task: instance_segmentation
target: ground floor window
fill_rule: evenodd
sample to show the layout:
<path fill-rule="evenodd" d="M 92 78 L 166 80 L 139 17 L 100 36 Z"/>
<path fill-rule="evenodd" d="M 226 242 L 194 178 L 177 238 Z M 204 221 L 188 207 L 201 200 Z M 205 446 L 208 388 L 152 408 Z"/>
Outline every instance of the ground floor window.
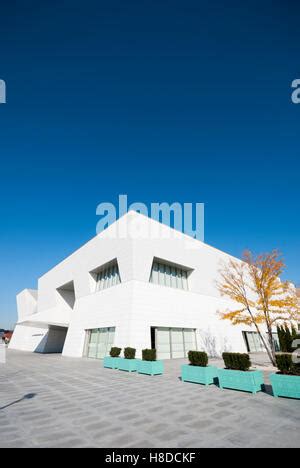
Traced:
<path fill-rule="evenodd" d="M 196 333 L 196 329 L 179 328 L 157 327 L 152 327 L 151 332 L 151 337 L 152 347 L 155 347 L 157 350 L 157 359 L 186 358 L 190 350 L 197 350 Z"/>
<path fill-rule="evenodd" d="M 257 332 L 243 332 L 244 338 L 246 343 L 247 351 L 251 353 L 260 352 L 266 352 L 264 345 L 262 340 Z M 277 333 L 273 333 L 273 339 L 276 352 L 280 350 L 280 347 L 278 338 Z M 267 343 L 268 341 L 268 337 L 265 333 L 264 337 L 266 340 Z"/>
<path fill-rule="evenodd" d="M 257 352 L 261 352 L 265 351 L 265 349 L 262 341 L 258 333 L 256 332 L 243 332 L 248 352 L 254 353 Z"/>
<path fill-rule="evenodd" d="M 110 350 L 114 343 L 115 327 L 108 327 L 106 328 L 101 328 L 89 330 L 87 332 L 87 338 L 86 353 L 87 357 L 95 359 L 102 359 L 109 354 Z"/>

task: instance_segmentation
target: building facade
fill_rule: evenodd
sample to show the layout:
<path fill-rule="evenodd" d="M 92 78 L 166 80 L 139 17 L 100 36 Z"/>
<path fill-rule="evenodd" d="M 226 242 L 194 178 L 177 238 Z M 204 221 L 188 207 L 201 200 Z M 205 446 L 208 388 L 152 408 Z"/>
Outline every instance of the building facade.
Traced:
<path fill-rule="evenodd" d="M 37 290 L 24 290 L 17 296 L 18 320 L 10 345 L 11 349 L 43 353 L 61 353 L 65 356 L 78 357 L 103 358 L 113 345 L 123 348 L 129 346 L 136 348 L 138 358 L 144 348 L 157 348 L 158 358 L 165 359 L 186 357 L 190 349 L 206 350 L 210 356 L 218 356 L 224 351 L 263 351 L 262 346 L 254 330 L 246 326 L 233 326 L 227 321 L 221 321 L 218 312 L 234 308 L 234 304 L 220 296 L 217 285 L 220 267 L 230 259 L 229 255 L 153 220 L 135 212 L 129 212 L 39 279 Z"/>

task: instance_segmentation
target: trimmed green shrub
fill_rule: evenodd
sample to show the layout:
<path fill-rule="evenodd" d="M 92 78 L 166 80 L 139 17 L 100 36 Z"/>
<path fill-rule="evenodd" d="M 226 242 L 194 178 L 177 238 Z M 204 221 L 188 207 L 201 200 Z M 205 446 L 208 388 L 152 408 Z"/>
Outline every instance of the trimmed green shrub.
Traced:
<path fill-rule="evenodd" d="M 296 375 L 300 376 L 300 364 L 297 364 L 293 362 L 293 358 L 292 354 L 288 353 L 283 353 L 279 354 L 276 354 L 276 364 L 278 369 L 282 374 L 291 375 Z"/>
<path fill-rule="evenodd" d="M 115 358 L 119 357 L 121 352 L 121 348 L 116 347 L 112 347 L 110 351 L 110 356 L 114 358 Z"/>
<path fill-rule="evenodd" d="M 156 349 L 146 349 L 142 350 L 142 359 L 145 361 L 156 361 Z"/>
<path fill-rule="evenodd" d="M 293 365 L 292 358 L 292 354 L 282 353 L 280 354 L 276 354 L 276 364 L 279 371 L 283 374 L 289 374 L 292 366 Z"/>
<path fill-rule="evenodd" d="M 129 347 L 128 347 L 124 349 L 124 355 L 125 359 L 135 359 L 136 349 Z"/>
<path fill-rule="evenodd" d="M 249 371 L 250 368 L 252 364 L 251 363 L 250 357 L 248 354 L 234 353 L 232 353 L 226 352 L 222 354 L 225 366 L 227 369 L 243 371 Z"/>
<path fill-rule="evenodd" d="M 188 356 L 189 362 L 190 360 L 190 365 L 195 366 L 203 367 L 207 367 L 208 363 L 208 356 L 206 352 L 194 351 L 189 351 Z"/>

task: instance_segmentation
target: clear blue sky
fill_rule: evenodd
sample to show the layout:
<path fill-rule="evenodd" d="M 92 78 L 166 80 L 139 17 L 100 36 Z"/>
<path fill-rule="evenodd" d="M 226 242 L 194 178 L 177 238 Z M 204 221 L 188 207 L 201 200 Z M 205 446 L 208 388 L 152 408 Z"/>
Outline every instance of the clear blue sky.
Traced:
<path fill-rule="evenodd" d="M 299 233 L 300 105 L 291 104 L 291 81 L 300 77 L 300 50 L 299 3 L 295 1 L 168 1 L 114 0 L 108 1 L 18 1 L 1 3 L 0 62 L 0 79 L 7 81 L 7 105 L 0 105 L 0 188 L 1 200 L 0 327 L 11 327 L 16 320 L 15 294 L 26 287 L 35 288 L 37 278 L 95 234 L 97 204 L 103 201 L 116 201 L 118 194 L 127 193 L 130 201 L 204 202 L 206 206 L 206 242 L 239 257 L 245 247 L 260 252 L 278 248 L 284 253 L 287 265 L 286 277 L 300 283 L 300 246 Z"/>

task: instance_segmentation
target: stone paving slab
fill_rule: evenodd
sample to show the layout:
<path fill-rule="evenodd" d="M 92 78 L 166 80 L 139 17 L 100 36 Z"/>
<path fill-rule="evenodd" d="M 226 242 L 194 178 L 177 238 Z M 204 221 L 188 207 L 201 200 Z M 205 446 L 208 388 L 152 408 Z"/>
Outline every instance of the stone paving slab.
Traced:
<path fill-rule="evenodd" d="M 184 360 L 165 361 L 165 375 L 153 377 L 103 368 L 101 361 L 65 358 L 59 355 L 42 355 L 8 350 L 6 364 L 0 364 L 0 429 L 0 448 L 31 447 L 60 447 L 64 448 L 97 447 L 117 448 L 124 447 L 177 448 L 228 447 L 299 447 L 300 400 L 274 399 L 267 386 L 268 393 L 251 394 L 180 382 L 180 367 Z M 222 366 L 222 362 L 216 359 L 213 364 Z M 268 383 L 268 371 L 264 375 Z"/>

